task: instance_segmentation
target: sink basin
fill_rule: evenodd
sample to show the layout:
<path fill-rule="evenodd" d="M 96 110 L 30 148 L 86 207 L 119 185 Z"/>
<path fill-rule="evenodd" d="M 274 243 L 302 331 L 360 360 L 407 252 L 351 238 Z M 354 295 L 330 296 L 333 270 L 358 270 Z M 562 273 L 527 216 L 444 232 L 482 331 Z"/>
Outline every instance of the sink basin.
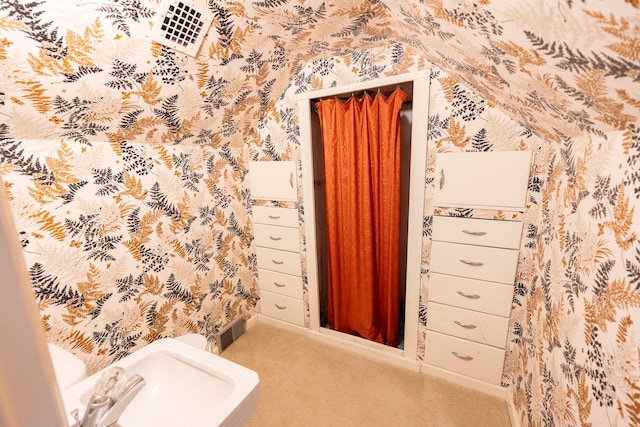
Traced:
<path fill-rule="evenodd" d="M 113 364 L 125 369 L 128 375 L 139 374 L 145 379 L 146 384 L 121 415 L 118 424 L 122 427 L 164 427 L 187 426 L 193 427 L 242 426 L 251 418 L 257 407 L 259 378 L 255 372 L 213 354 L 171 338 L 164 338 L 152 343 Z M 74 409 L 79 408 L 82 417 L 101 371 L 70 387 L 62 392 L 64 406 L 68 414 Z M 69 414 L 69 424 L 73 425 L 73 419 Z"/>

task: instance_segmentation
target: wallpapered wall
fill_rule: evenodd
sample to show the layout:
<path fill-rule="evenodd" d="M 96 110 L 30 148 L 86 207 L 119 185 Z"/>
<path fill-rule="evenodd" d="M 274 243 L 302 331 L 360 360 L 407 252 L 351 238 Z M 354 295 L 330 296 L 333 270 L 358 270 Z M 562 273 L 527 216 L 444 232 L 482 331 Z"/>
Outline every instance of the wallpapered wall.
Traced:
<path fill-rule="evenodd" d="M 432 185 L 436 152 L 444 151 L 532 149 L 537 153 L 530 182 L 530 198 L 515 296 L 504 382 L 510 389 L 524 425 L 634 425 L 640 423 L 640 317 L 640 244 L 636 233 L 640 192 L 640 136 L 636 125 L 640 103 L 638 76 L 637 9 L 621 1 L 540 2 L 533 11 L 513 2 L 342 2 L 336 6 L 316 1 L 208 2 L 216 18 L 200 56 L 192 59 L 150 42 L 146 37 L 158 2 L 131 0 L 96 2 L 64 0 L 53 2 L 0 1 L 0 170 L 12 205 L 29 272 L 49 339 L 79 353 L 94 370 L 161 336 L 198 331 L 213 339 L 218 329 L 236 316 L 256 314 L 258 301 L 246 165 L 250 159 L 300 159 L 294 92 L 433 67 L 429 125 L 429 163 L 424 180 Z M 420 345 L 423 349 L 430 244 L 431 188 L 427 186 L 425 220 Z M 444 214 L 501 217 L 501 212 L 455 211 Z"/>

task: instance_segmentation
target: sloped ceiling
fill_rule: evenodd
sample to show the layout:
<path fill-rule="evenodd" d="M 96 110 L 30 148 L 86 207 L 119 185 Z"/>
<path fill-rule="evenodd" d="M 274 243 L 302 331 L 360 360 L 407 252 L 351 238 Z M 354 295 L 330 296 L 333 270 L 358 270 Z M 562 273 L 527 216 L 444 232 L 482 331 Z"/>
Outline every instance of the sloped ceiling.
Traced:
<path fill-rule="evenodd" d="M 640 11 L 637 0 L 543 0 L 530 3 L 501 0 L 466 1 L 440 0 L 378 1 L 347 0 L 336 2 L 306 0 L 208 1 L 208 7 L 216 16 L 198 58 L 187 58 L 163 48 L 152 48 L 156 61 L 139 62 L 133 71 L 130 64 L 138 58 L 147 58 L 151 42 L 147 37 L 159 0 L 108 0 L 101 2 L 58 0 L 54 9 L 62 12 L 53 14 L 49 2 L 1 2 L 0 9 L 4 16 L 0 28 L 8 33 L 0 47 L 3 56 L 2 108 L 6 116 L 17 117 L 15 112 L 23 108 L 11 96 L 42 109 L 51 84 L 81 82 L 104 87 L 108 75 L 128 73 L 131 80 L 152 73 L 162 84 L 160 99 L 179 93 L 181 102 L 207 114 L 189 123 L 213 135 L 212 144 L 231 137 L 234 146 L 245 142 L 259 119 L 269 112 L 302 67 L 310 61 L 398 42 L 459 79 L 538 135 L 553 142 L 584 134 L 605 134 L 637 122 L 640 112 Z M 193 141 L 183 133 L 163 138 L 174 143 Z M 192 94 L 182 83 L 189 79 L 199 82 Z M 35 87 L 33 74 L 23 72 L 30 67 L 43 87 Z M 43 138 L 31 128 L 24 137 Z M 65 91 L 72 97 L 73 84 L 67 84 Z M 18 32 L 26 39 L 21 47 Z M 21 137 L 14 122 L 13 134 Z"/>
<path fill-rule="evenodd" d="M 637 2 L 573 0 L 555 1 L 515 2 L 506 0 L 464 1 L 345 1 L 330 3 L 317 0 L 298 2 L 275 0 L 255 2 L 244 12 L 254 16 L 261 32 L 285 46 L 286 56 L 294 64 L 372 45 L 398 41 L 415 49 L 431 62 L 450 73 L 455 73 L 487 100 L 499 106 L 514 119 L 541 136 L 556 141 L 588 133 L 601 134 L 623 129 L 629 124 L 637 122 L 640 111 L 640 14 Z"/>

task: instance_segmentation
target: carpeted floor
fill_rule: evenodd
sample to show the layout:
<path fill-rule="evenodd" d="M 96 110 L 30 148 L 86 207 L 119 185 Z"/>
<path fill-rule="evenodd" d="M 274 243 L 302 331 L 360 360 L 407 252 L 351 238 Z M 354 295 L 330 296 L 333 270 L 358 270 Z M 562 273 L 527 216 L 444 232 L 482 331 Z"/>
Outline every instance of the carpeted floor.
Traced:
<path fill-rule="evenodd" d="M 260 385 L 258 408 L 248 427 L 292 426 L 355 427 L 359 426 L 376 427 L 456 427 L 463 426 L 510 427 L 507 404 L 499 399 L 423 374 L 375 360 L 346 350 L 322 343 L 300 334 L 262 323 L 257 322 L 222 353 L 223 357 L 256 371 L 259 375 Z"/>

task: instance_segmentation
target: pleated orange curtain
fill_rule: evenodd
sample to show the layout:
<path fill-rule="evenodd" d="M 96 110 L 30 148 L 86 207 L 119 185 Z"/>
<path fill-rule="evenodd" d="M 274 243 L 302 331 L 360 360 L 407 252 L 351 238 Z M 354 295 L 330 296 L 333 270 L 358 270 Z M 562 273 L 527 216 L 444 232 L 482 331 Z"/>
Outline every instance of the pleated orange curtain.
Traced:
<path fill-rule="evenodd" d="M 360 101 L 353 96 L 344 103 L 336 98 L 319 101 L 317 105 L 321 126 L 324 156 L 328 250 L 328 324 L 334 330 L 357 335 L 379 343 L 395 346 L 398 340 L 400 201 L 400 110 L 407 94 L 398 88 L 388 98 L 379 92 L 373 100 L 366 92 Z"/>

